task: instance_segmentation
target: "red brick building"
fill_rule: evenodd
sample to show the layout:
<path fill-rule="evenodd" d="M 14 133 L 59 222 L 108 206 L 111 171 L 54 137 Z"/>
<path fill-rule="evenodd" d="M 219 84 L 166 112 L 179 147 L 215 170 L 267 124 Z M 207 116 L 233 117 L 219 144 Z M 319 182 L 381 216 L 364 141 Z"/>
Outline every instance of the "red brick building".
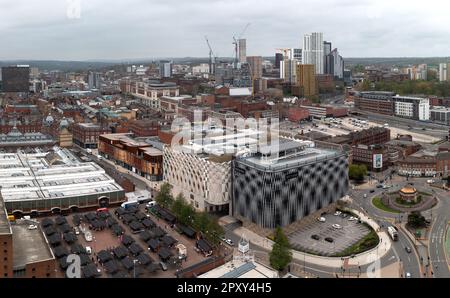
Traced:
<path fill-rule="evenodd" d="M 288 119 L 293 122 L 297 122 L 308 119 L 310 116 L 308 109 L 303 108 L 299 107 L 293 107 L 288 109 Z"/>
<path fill-rule="evenodd" d="M 77 123 L 72 126 L 73 142 L 79 146 L 83 148 L 88 148 L 95 149 L 98 147 L 99 135 L 106 134 L 111 132 L 110 128 L 96 124 L 90 123 Z"/>

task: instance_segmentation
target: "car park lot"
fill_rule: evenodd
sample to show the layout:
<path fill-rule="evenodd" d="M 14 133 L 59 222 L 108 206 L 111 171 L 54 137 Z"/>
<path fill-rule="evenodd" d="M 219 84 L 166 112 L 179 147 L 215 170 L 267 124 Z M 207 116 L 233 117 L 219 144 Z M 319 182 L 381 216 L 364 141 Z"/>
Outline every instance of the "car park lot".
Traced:
<path fill-rule="evenodd" d="M 346 214 L 344 219 L 344 214 L 337 215 L 331 214 L 326 214 L 322 216 L 327 220 L 324 223 L 317 220 L 312 221 L 297 231 L 289 235 L 289 240 L 293 248 L 300 251 L 326 256 L 331 256 L 339 253 L 350 247 L 356 243 L 369 233 L 370 231 L 365 225 L 358 222 L 358 220 L 349 220 L 351 216 Z M 329 238 L 333 239 L 331 242 Z"/>
<path fill-rule="evenodd" d="M 106 212 L 97 214 L 95 210 L 90 212 L 76 213 L 65 216 L 56 216 L 40 219 L 40 224 L 50 243 L 59 265 L 57 277 L 64 277 L 67 266 L 67 255 L 74 253 L 80 256 L 82 268 L 82 277 L 92 277 L 155 278 L 174 277 L 177 270 L 185 268 L 205 260 L 205 256 L 197 251 L 195 238 L 190 238 L 177 232 L 176 226 L 170 224 L 145 210 L 145 205 L 141 205 L 137 208 L 119 216 L 116 211 L 123 208 L 111 208 Z M 180 243 L 185 246 L 187 254 L 186 258 L 179 257 L 177 247 Z M 93 241 L 86 241 L 85 232 L 91 232 Z M 150 240 L 156 250 L 149 249 Z M 79 234 L 74 233 L 78 226 Z M 164 260 L 165 265 L 160 264 Z"/>

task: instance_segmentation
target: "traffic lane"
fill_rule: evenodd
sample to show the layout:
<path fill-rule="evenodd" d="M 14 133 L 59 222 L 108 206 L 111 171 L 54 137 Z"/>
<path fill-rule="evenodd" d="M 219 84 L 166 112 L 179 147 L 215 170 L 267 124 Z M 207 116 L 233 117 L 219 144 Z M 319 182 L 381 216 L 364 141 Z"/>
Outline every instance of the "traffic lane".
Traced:
<path fill-rule="evenodd" d="M 446 278 L 450 277 L 450 274 L 446 257 L 445 250 L 445 236 L 447 223 L 448 221 L 445 216 L 439 215 L 436 220 L 433 227 L 430 237 L 429 248 L 429 253 L 433 272 L 433 276 L 441 278 Z"/>
<path fill-rule="evenodd" d="M 403 272 L 404 270 L 403 276 L 406 276 L 406 273 L 409 272 L 413 278 L 421 278 L 420 264 L 415 247 L 410 241 L 408 237 L 402 232 L 398 230 L 398 241 L 393 241 L 393 245 L 398 255 L 403 267 Z M 406 252 L 406 247 L 408 247 L 411 249 L 411 253 Z"/>

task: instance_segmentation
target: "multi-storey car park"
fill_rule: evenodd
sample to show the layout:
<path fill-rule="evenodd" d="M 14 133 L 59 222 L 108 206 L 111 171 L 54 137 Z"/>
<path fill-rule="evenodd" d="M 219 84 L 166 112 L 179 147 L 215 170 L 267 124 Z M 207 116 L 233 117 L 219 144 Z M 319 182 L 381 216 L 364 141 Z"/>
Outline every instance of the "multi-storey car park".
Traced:
<path fill-rule="evenodd" d="M 234 162 L 232 180 L 233 178 L 233 215 L 245 221 L 249 221 L 265 228 L 272 229 L 278 226 L 285 227 L 335 202 L 345 196 L 348 190 L 348 159 L 345 151 L 318 147 L 314 142 L 288 139 L 281 138 L 278 150 L 269 155 L 259 152 L 248 157 L 237 158 Z"/>
<path fill-rule="evenodd" d="M 81 209 L 118 203 L 124 200 L 125 194 L 123 188 L 119 185 L 97 164 L 90 162 L 80 162 L 69 150 L 56 147 L 50 152 L 44 152 L 37 150 L 33 153 L 28 154 L 21 152 L 0 154 L 0 189 L 8 212 L 17 215 L 30 214 L 36 216 L 42 213 L 57 213 L 65 211 L 74 211 Z"/>

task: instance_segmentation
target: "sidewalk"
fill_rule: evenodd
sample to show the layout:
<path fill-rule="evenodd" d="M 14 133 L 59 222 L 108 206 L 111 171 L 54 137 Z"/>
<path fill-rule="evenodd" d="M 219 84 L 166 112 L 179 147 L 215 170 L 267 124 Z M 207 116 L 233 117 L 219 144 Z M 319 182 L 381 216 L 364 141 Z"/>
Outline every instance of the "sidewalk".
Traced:
<path fill-rule="evenodd" d="M 359 211 L 351 210 L 360 217 L 362 221 L 367 222 L 377 233 L 380 238 L 380 242 L 378 246 L 370 250 L 357 255 L 353 258 L 350 258 L 351 265 L 356 265 L 361 266 L 370 264 L 386 255 L 391 248 L 391 242 L 386 232 L 382 231 L 377 223 Z M 326 257 L 313 255 L 293 250 L 293 259 L 299 261 L 323 266 L 325 267 L 340 268 L 343 263 L 341 257 Z M 239 237 L 243 235 L 252 243 L 268 251 L 272 251 L 273 242 L 269 239 L 261 236 L 243 227 L 240 227 L 233 232 Z"/>

